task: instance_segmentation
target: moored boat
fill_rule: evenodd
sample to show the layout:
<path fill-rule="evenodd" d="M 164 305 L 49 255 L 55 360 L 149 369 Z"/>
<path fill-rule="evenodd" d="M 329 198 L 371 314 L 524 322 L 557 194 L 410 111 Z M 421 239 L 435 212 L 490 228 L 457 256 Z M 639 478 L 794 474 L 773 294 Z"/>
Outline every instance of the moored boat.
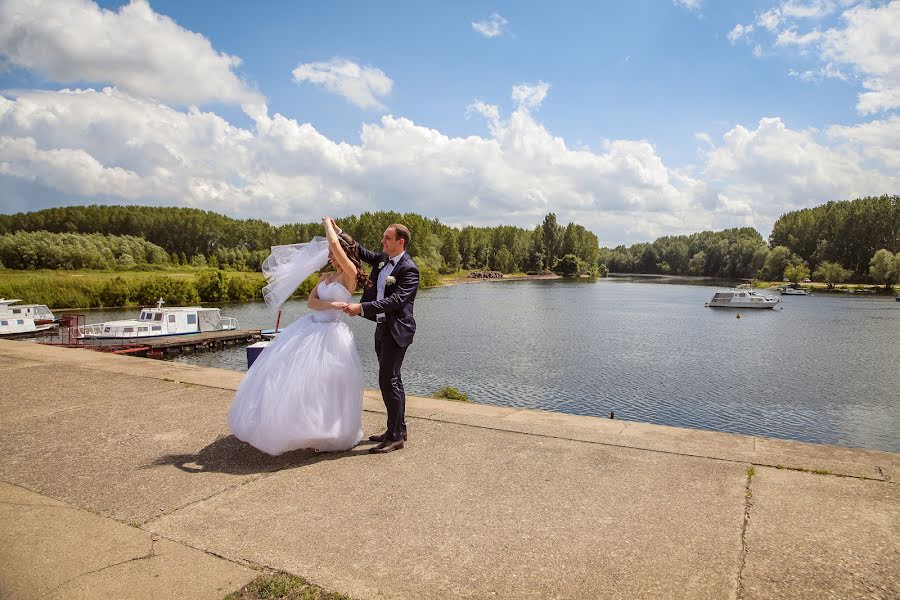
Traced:
<path fill-rule="evenodd" d="M 789 285 L 778 288 L 779 292 L 783 295 L 788 295 L 807 296 L 811 295 L 810 291 L 801 287 L 793 285 Z"/>
<path fill-rule="evenodd" d="M 206 332 L 234 330 L 238 328 L 238 321 L 231 317 L 222 317 L 218 308 L 196 307 L 162 307 L 163 302 L 161 298 L 156 308 L 144 308 L 137 319 L 112 321 L 76 327 L 72 333 L 73 337 L 95 339 L 127 339 L 179 335 L 187 335 Z"/>
<path fill-rule="evenodd" d="M 0 298 L 0 317 L 9 317 L 17 320 L 22 318 L 33 320 L 35 325 L 39 326 L 56 323 L 57 319 L 46 305 L 32 304 L 19 304 L 21 299 L 8 299 Z"/>
<path fill-rule="evenodd" d="M 734 290 L 727 292 L 716 292 L 710 301 L 704 305 L 708 307 L 735 308 L 773 309 L 781 300 L 759 294 L 751 290 Z"/>
<path fill-rule="evenodd" d="M 32 334 L 40 333 L 59 326 L 55 323 L 49 323 L 36 325 L 34 320 L 26 317 L 14 318 L 7 316 L 0 316 L 0 337 L 27 337 Z"/>

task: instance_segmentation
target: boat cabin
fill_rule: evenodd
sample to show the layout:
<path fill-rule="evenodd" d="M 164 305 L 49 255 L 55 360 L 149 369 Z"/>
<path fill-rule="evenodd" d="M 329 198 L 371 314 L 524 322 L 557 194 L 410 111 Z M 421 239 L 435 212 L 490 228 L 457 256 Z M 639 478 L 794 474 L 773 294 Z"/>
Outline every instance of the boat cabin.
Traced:
<path fill-rule="evenodd" d="M 42 325 L 56 322 L 56 318 L 46 305 L 32 304 L 17 304 L 22 301 L 18 299 L 6 299 L 0 298 L 0 317 L 10 317 L 14 319 L 32 319 L 36 325 Z"/>

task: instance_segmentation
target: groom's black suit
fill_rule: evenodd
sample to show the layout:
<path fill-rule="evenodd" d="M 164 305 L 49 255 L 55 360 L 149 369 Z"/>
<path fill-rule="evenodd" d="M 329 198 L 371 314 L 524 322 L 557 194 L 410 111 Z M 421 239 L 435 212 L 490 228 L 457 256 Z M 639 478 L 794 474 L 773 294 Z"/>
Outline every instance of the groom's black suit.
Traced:
<path fill-rule="evenodd" d="M 391 285 L 385 284 L 383 300 L 377 300 L 377 283 L 380 272 L 391 258 L 385 253 L 374 253 L 359 245 L 358 250 L 361 259 L 373 266 L 370 278 L 373 284 L 363 291 L 361 302 L 363 317 L 377 322 L 376 315 L 383 313 L 385 319 L 377 324 L 375 332 L 375 345 L 379 363 L 379 385 L 387 411 L 387 428 L 385 437 L 386 441 L 402 441 L 406 436 L 405 411 L 405 393 L 400 372 L 407 348 L 412 342 L 417 327 L 412 313 L 419 282 L 419 270 L 409 254 L 404 252 L 390 274 L 395 280 Z"/>

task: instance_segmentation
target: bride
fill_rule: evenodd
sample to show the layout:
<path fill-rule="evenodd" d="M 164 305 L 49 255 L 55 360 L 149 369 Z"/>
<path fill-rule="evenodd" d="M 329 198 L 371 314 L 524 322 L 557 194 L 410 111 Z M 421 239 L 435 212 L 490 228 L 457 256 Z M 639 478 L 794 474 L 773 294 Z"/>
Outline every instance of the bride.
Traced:
<path fill-rule="evenodd" d="M 271 455 L 277 455 L 295 449 L 310 448 L 322 451 L 341 451 L 354 447 L 362 438 L 363 375 L 361 363 L 353 336 L 338 305 L 349 302 L 356 288 L 367 284 L 353 240 L 345 234 L 338 235 L 331 219 L 323 218 L 327 239 L 316 237 L 310 243 L 276 247 L 262 266 L 269 283 L 263 291 L 267 304 L 276 311 L 303 280 L 330 262 L 335 271 L 325 276 L 310 293 L 307 304 L 313 312 L 299 319 L 280 332 L 256 359 L 239 386 L 228 416 L 229 424 L 236 437 Z"/>

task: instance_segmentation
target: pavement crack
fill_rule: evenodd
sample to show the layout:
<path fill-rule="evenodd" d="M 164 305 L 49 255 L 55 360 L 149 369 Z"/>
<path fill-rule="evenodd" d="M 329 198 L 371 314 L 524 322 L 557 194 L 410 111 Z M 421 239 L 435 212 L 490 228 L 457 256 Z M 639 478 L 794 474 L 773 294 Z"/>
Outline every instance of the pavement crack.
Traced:
<path fill-rule="evenodd" d="M 753 505 L 752 480 L 756 472 L 755 466 L 751 465 L 746 469 L 747 477 L 745 488 L 745 495 L 743 519 L 741 530 L 741 554 L 739 567 L 737 577 L 737 591 L 736 596 L 737 600 L 742 600 L 744 591 L 744 574 L 748 552 L 747 541 L 747 532 L 751 517 L 751 512 Z"/>
<path fill-rule="evenodd" d="M 0 501 L 0 505 L 8 506 L 23 507 L 50 508 L 54 509 L 79 510 L 79 508 L 72 506 L 60 504 L 50 504 L 32 503 L 16 502 Z"/>
<path fill-rule="evenodd" d="M 879 474 L 883 480 L 887 482 L 891 482 L 892 480 L 890 475 L 883 470 L 881 466 L 876 465 L 876 469 Z"/>
<path fill-rule="evenodd" d="M 51 595 L 58 590 L 72 582 L 84 577 L 105 571 L 106 570 L 134 562 L 151 559 L 156 556 L 154 547 L 155 541 L 151 538 L 151 546 L 148 554 L 121 561 L 79 574 L 66 580 L 50 590 L 41 595 L 39 598 L 44 598 Z"/>

